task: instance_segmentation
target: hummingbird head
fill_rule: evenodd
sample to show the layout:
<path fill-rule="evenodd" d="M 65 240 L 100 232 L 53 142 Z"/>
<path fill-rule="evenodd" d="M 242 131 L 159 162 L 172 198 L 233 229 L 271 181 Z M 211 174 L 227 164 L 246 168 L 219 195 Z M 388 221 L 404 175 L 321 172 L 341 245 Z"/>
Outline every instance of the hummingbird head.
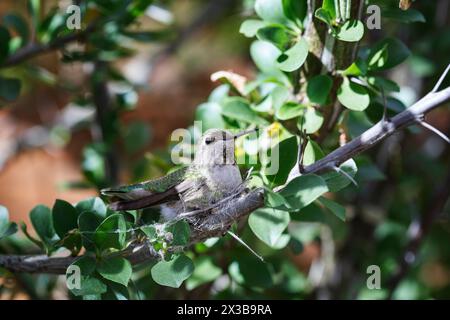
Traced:
<path fill-rule="evenodd" d="M 234 151 L 235 153 L 235 139 L 246 134 L 257 131 L 256 129 L 252 130 L 243 131 L 237 134 L 232 134 L 229 130 L 215 129 L 208 129 L 203 135 L 198 143 L 194 161 L 194 163 L 204 165 L 216 165 L 235 164 Z"/>

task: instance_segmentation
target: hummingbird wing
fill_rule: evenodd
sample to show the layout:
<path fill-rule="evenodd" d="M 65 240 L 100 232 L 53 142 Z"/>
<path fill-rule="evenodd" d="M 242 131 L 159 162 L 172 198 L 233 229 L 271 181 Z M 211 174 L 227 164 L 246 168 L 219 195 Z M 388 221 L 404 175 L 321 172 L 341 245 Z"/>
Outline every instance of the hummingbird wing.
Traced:
<path fill-rule="evenodd" d="M 130 185 L 125 185 L 101 190 L 101 194 L 110 197 L 112 201 L 109 205 L 111 209 L 118 211 L 123 210 L 134 210 L 152 206 L 179 199 L 179 194 L 182 194 L 192 186 L 191 179 L 186 179 L 186 175 L 188 171 L 188 167 L 183 167 L 165 176 L 158 178 Z"/>

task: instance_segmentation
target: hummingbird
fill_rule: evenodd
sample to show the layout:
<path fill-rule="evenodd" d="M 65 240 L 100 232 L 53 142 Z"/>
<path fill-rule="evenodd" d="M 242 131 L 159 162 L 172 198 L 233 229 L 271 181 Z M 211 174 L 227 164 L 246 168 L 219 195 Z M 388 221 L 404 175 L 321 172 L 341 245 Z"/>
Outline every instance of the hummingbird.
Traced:
<path fill-rule="evenodd" d="M 246 130 L 234 135 L 230 131 L 218 129 L 208 129 L 198 141 L 193 162 L 188 166 L 183 167 L 162 177 L 134 184 L 102 189 L 100 194 L 112 198 L 109 206 L 112 210 L 120 211 L 141 209 L 156 206 L 160 207 L 163 220 L 168 221 L 172 220 L 182 213 L 207 208 L 233 193 L 244 182 L 234 157 L 235 147 L 235 139 L 244 135 L 257 131 L 257 129 Z"/>

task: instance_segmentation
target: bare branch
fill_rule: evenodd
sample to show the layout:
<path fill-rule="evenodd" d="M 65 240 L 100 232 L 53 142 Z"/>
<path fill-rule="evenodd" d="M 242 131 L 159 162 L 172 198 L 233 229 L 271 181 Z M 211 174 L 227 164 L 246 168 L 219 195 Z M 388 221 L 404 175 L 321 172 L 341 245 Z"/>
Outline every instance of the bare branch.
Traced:
<path fill-rule="evenodd" d="M 200 242 L 212 237 L 220 237 L 227 233 L 232 224 L 248 214 L 264 205 L 263 192 L 260 188 L 250 192 L 246 192 L 239 194 L 232 200 L 233 206 L 225 205 L 209 212 L 203 219 L 201 225 L 192 227 L 191 238 L 191 245 Z M 14 272 L 40 273 L 59 274 L 65 274 L 67 267 L 77 259 L 77 257 L 49 257 L 45 255 L 0 255 L 0 266 Z M 159 259 L 159 255 L 150 244 L 145 242 L 140 244 L 134 244 L 118 254 L 129 260 L 132 264 L 136 265 L 148 261 Z"/>
<path fill-rule="evenodd" d="M 0 65 L 0 69 L 13 66 L 21 63 L 27 60 L 48 52 L 62 48 L 66 45 L 73 42 L 78 41 L 83 41 L 89 33 L 93 31 L 97 24 L 93 23 L 84 30 L 79 32 L 69 34 L 58 38 L 46 44 L 40 44 L 34 43 L 24 47 L 9 57 Z"/>
<path fill-rule="evenodd" d="M 450 87 L 449 87 L 438 92 L 430 93 L 417 102 L 409 108 L 395 116 L 388 121 L 381 121 L 370 128 L 358 137 L 327 155 L 327 156 L 304 168 L 304 173 L 316 173 L 327 169 L 331 165 L 338 166 L 344 162 L 358 154 L 363 152 L 372 147 L 382 140 L 386 138 L 402 128 L 423 120 L 425 114 L 429 112 L 444 103 L 450 101 Z M 290 174 L 289 181 L 299 175 L 298 168 L 295 167 Z"/>

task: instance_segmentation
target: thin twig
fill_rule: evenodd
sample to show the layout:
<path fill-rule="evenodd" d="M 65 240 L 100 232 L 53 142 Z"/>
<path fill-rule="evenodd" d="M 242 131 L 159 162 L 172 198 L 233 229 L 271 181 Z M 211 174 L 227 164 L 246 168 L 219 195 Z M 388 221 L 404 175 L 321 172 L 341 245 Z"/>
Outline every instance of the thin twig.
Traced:
<path fill-rule="evenodd" d="M 58 38 L 46 44 L 40 44 L 36 43 L 30 44 L 19 50 L 15 53 L 7 58 L 1 65 L 0 63 L 0 68 L 4 68 L 13 66 L 35 57 L 42 54 L 55 50 L 62 48 L 68 44 L 73 42 L 80 41 L 84 41 L 89 33 L 93 32 L 97 26 L 97 23 L 91 24 L 82 31 L 74 33 L 69 34 Z"/>
<path fill-rule="evenodd" d="M 429 130 L 437 135 L 449 144 L 450 144 L 450 139 L 443 133 L 436 128 L 429 124 L 424 121 L 419 121 L 418 123 L 425 128 Z"/>

